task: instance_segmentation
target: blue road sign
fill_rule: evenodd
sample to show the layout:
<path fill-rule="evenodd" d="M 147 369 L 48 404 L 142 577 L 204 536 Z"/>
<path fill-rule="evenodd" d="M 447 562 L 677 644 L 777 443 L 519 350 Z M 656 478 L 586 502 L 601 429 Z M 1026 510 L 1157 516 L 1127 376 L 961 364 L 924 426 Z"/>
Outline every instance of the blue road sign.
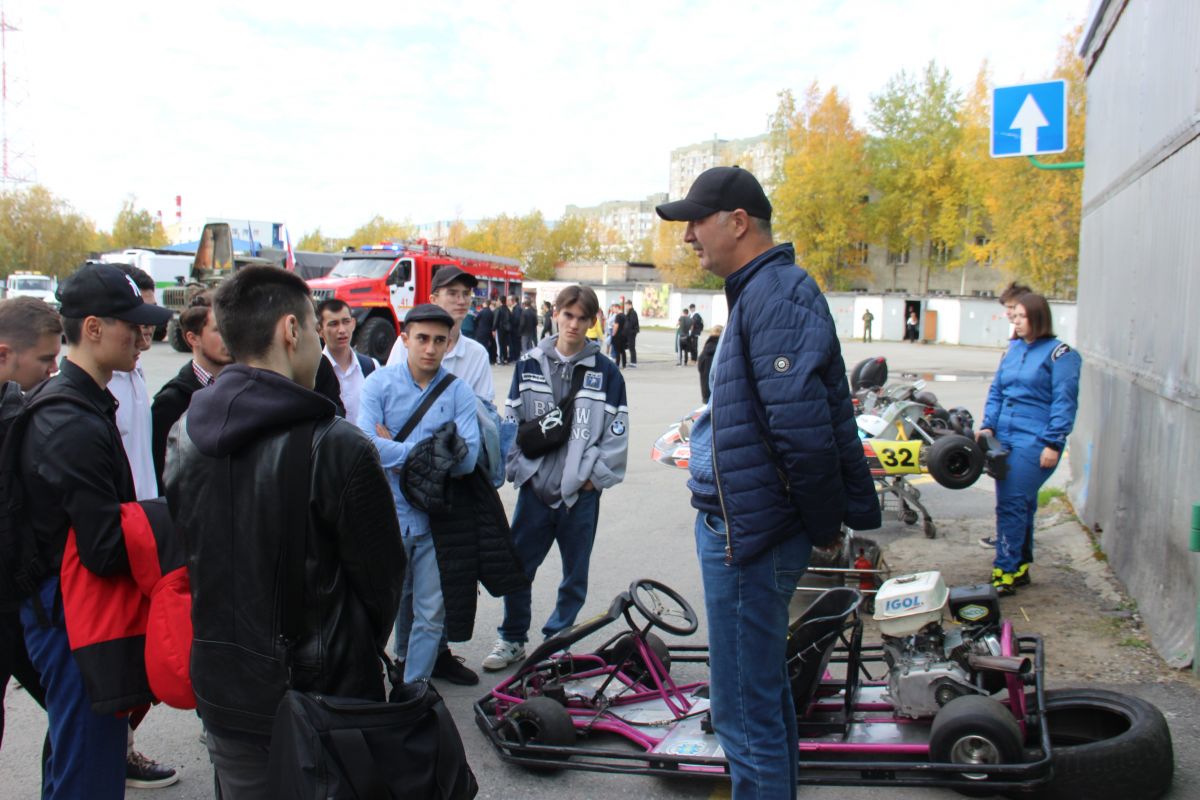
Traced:
<path fill-rule="evenodd" d="M 1067 146 L 1066 81 L 1058 80 L 1043 83 L 993 88 L 992 97 L 991 157 L 1027 156 L 1064 152 Z"/>

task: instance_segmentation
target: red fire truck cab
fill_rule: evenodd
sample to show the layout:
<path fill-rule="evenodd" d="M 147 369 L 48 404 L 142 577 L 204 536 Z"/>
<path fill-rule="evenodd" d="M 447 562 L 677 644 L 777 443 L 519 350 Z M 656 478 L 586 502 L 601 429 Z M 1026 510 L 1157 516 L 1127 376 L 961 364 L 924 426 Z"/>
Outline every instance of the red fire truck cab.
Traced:
<path fill-rule="evenodd" d="M 339 262 L 326 277 L 308 281 L 315 300 L 340 299 L 349 305 L 357 323 L 353 346 L 360 352 L 385 362 L 397 337 L 405 314 L 415 305 L 428 302 L 433 275 L 441 268 L 455 266 L 475 276 L 479 281 L 474 293 L 482 300 L 520 293 L 524 275 L 519 262 L 513 259 L 430 245 L 424 239 L 415 242 L 389 243 L 363 247 L 356 251 L 343 253 Z"/>

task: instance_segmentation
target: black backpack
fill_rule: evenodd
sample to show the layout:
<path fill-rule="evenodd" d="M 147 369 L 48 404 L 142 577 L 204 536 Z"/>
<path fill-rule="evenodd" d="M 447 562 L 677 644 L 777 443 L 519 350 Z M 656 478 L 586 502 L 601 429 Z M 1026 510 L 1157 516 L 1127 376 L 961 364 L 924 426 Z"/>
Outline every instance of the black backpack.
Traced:
<path fill-rule="evenodd" d="M 45 383 L 25 396 L 19 385 L 10 381 L 0 387 L 0 607 L 10 607 L 25 597 L 32 595 L 47 571 L 38 553 L 36 538 L 26 511 L 27 494 L 20 478 L 20 452 L 28 423 L 36 409 L 55 403 L 71 403 L 87 409 L 86 401 L 66 392 L 42 393 Z"/>

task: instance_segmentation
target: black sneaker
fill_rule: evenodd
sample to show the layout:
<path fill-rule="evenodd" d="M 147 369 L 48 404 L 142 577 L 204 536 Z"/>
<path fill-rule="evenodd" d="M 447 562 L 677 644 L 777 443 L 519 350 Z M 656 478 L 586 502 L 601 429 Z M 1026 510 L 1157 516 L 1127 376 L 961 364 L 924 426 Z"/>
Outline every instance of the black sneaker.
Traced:
<path fill-rule="evenodd" d="M 442 679 L 458 685 L 469 686 L 476 685 L 480 682 L 478 674 L 466 667 L 463 657 L 454 655 L 450 650 L 446 649 L 439 652 L 438 656 L 432 671 L 432 677 Z"/>
<path fill-rule="evenodd" d="M 127 757 L 126 780 L 126 787 L 144 789 L 161 788 L 175 784 L 179 779 L 176 770 L 159 764 L 136 751 L 130 751 Z"/>

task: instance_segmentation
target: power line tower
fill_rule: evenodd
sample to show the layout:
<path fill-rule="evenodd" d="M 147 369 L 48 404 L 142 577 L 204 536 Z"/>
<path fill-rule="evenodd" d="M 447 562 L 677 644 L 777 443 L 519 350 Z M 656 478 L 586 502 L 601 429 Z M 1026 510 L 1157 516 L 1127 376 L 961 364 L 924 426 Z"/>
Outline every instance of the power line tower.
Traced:
<path fill-rule="evenodd" d="M 20 79 L 15 71 L 10 71 L 10 61 L 14 55 L 10 35 L 21 31 L 13 21 L 4 5 L 0 4 L 0 151 L 0 187 L 7 189 L 34 182 L 36 177 L 33 161 L 32 146 L 26 144 L 20 133 L 20 118 L 19 111 L 27 95 L 27 83 Z"/>

